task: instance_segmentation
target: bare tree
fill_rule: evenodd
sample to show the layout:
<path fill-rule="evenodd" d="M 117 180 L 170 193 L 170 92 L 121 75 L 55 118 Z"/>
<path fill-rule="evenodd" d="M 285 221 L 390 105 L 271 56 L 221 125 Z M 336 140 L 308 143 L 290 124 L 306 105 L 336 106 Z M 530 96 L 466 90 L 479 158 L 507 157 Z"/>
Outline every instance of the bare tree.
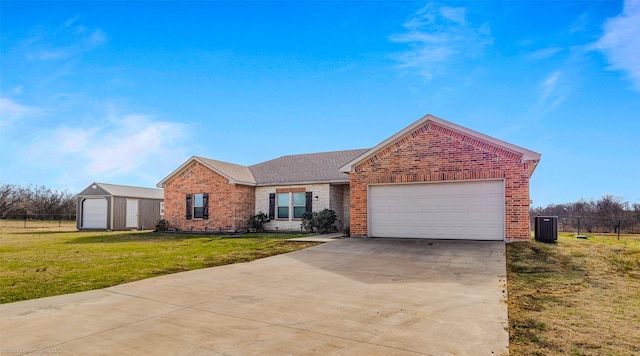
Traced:
<path fill-rule="evenodd" d="M 9 214 L 15 208 L 18 201 L 18 191 L 19 187 L 11 184 L 0 184 L 0 218 L 3 218 Z"/>
<path fill-rule="evenodd" d="M 604 223 L 613 228 L 613 232 L 617 234 L 619 227 L 620 229 L 619 222 L 623 216 L 624 206 L 623 199 L 619 197 L 616 197 L 611 194 L 606 194 L 599 200 L 596 203 L 597 212 L 598 216 Z"/>
<path fill-rule="evenodd" d="M 579 201 L 572 204 L 570 211 L 571 211 L 571 215 L 580 220 L 575 222 L 580 225 L 579 228 L 584 228 L 588 232 L 592 232 L 593 227 L 596 223 L 596 205 L 593 200 L 588 201 L 588 202 L 581 198 Z"/>
<path fill-rule="evenodd" d="M 29 216 L 38 215 L 44 218 L 60 218 L 63 216 L 74 215 L 76 210 L 74 195 L 67 191 L 60 191 L 48 188 L 44 186 L 34 186 L 22 187 L 10 184 L 0 184 L 0 218 L 15 217 L 19 215 L 23 216 L 25 215 Z"/>

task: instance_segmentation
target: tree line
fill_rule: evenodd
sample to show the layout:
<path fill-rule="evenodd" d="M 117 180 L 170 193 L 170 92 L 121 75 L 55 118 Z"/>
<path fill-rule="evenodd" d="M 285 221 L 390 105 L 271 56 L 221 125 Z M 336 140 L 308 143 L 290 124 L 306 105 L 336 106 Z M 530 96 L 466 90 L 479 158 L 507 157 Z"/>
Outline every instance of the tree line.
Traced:
<path fill-rule="evenodd" d="M 5 219 L 10 218 L 14 219 L 19 218 L 65 219 L 70 218 L 75 220 L 76 208 L 76 202 L 75 195 L 66 190 L 58 190 L 36 185 L 20 186 L 12 184 L 0 184 L 0 218 Z"/>
<path fill-rule="evenodd" d="M 597 230 L 601 232 L 611 232 L 618 233 L 618 230 L 636 232 L 640 232 L 640 204 L 636 203 L 632 204 L 619 197 L 610 194 L 606 194 L 596 201 L 592 200 L 587 201 L 583 199 L 573 203 L 557 204 L 551 204 L 546 207 L 535 207 L 530 210 L 531 217 L 540 216 L 557 216 L 561 218 L 559 222 L 561 231 L 568 228 L 579 229 L 589 232 L 593 232 Z"/>

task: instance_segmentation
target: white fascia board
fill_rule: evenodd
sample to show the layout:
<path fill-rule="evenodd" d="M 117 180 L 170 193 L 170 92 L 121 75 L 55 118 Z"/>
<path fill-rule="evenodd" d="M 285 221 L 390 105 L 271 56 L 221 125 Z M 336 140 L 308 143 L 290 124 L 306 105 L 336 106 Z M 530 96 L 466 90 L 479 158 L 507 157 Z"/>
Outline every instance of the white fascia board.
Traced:
<path fill-rule="evenodd" d="M 211 170 L 220 175 L 228 180 L 230 184 L 235 184 L 255 186 L 256 184 L 253 182 L 246 182 L 235 179 L 224 172 L 210 165 L 206 162 L 202 160 L 197 156 L 193 156 L 185 162 L 175 170 L 156 185 L 156 187 L 161 188 L 165 188 L 166 182 L 170 180 L 174 176 L 179 173 L 190 165 L 194 161 L 199 163 Z"/>

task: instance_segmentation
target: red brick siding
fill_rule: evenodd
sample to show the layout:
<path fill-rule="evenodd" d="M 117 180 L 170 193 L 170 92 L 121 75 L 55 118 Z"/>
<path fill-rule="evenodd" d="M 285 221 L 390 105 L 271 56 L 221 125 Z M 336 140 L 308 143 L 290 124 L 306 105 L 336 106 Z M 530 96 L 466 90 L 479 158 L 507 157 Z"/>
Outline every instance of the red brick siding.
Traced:
<path fill-rule="evenodd" d="M 378 183 L 449 181 L 502 178 L 505 183 L 505 216 L 506 238 L 511 239 L 528 239 L 530 235 L 529 216 L 529 185 L 528 164 L 521 162 L 521 155 L 459 133 L 433 123 L 429 123 L 382 149 L 375 155 L 356 167 L 350 175 L 351 189 L 351 235 L 356 236 L 367 236 L 367 185 Z"/>
<path fill-rule="evenodd" d="M 217 231 L 242 230 L 246 229 L 247 218 L 254 213 L 255 205 L 255 196 L 254 187 L 241 185 L 230 184 L 228 179 L 216 173 L 198 162 L 194 163 L 172 178 L 166 185 L 164 190 L 165 202 L 165 217 L 171 225 L 182 230 L 208 231 L 213 230 Z M 199 219 L 186 220 L 186 194 L 199 194 L 201 193 L 209 193 L 209 219 L 205 220 Z"/>

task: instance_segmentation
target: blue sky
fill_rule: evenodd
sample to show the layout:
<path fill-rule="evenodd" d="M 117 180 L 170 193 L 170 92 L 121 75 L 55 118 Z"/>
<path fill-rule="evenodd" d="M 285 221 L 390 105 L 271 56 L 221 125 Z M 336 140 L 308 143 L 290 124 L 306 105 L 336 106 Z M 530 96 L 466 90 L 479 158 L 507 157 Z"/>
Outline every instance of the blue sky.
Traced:
<path fill-rule="evenodd" d="M 143 1 L 55 2 L 0 2 L 0 183 L 35 184 L 78 192 L 93 181 L 152 187 L 193 154 L 247 165 L 290 154 L 372 147 L 428 113 L 543 154 L 530 183 L 534 206 L 596 198 L 609 193 L 640 204 L 640 0 L 614 1 L 456 1 L 434 2 L 394 1 L 162 2 Z"/>

